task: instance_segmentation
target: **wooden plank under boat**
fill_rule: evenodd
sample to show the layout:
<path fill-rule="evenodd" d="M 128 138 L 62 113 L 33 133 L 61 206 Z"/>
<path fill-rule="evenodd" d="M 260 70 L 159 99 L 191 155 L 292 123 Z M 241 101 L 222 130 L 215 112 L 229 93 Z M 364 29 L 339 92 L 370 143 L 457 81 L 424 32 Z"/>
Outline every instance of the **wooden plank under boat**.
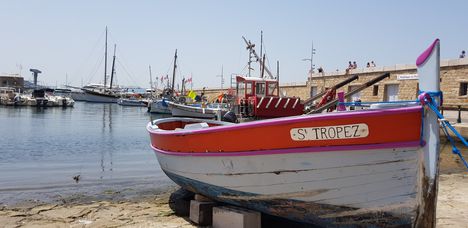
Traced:
<path fill-rule="evenodd" d="M 380 227 L 397 226 L 434 227 L 437 193 L 439 138 L 439 127 L 435 113 L 418 103 L 395 108 L 393 103 L 388 109 L 382 105 L 377 109 L 288 117 L 238 124 L 217 121 L 186 118 L 172 118 L 155 120 L 147 125 L 151 139 L 151 143 L 163 171 L 175 182 L 184 188 L 220 201 L 303 222 L 329 227 Z M 436 40 L 417 60 L 421 91 L 433 94 L 439 92 L 439 40 Z"/>

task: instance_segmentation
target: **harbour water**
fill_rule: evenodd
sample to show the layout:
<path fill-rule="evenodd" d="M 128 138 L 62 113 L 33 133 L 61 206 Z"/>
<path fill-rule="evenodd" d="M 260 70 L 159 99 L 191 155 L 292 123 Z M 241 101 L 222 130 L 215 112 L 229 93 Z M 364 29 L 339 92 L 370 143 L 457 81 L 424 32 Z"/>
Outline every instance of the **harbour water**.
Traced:
<path fill-rule="evenodd" d="M 145 126 L 151 119 L 161 117 L 147 113 L 145 107 L 123 107 L 116 104 L 98 104 L 77 102 L 74 108 L 43 108 L 39 109 L 27 107 L 18 108 L 10 107 L 0 107 L 0 203 L 10 203 L 28 199 L 41 200 L 45 201 L 72 194 L 98 195 L 103 193 L 122 192 L 127 196 L 157 189 L 173 184 L 160 169 L 155 156 L 152 152 L 149 145 L 149 139 Z"/>

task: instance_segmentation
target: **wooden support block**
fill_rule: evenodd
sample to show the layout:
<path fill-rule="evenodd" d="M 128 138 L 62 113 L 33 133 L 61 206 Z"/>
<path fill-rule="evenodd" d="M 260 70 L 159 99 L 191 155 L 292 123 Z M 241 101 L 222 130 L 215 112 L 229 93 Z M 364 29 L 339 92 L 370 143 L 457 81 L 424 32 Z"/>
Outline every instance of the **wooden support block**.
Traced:
<path fill-rule="evenodd" d="M 212 208 L 217 205 L 216 204 L 215 202 L 200 202 L 195 200 L 191 200 L 190 205 L 190 216 L 189 216 L 191 221 L 199 225 L 204 226 L 211 225 L 212 223 Z"/>
<path fill-rule="evenodd" d="M 181 216 L 188 217 L 190 212 L 190 202 L 194 197 L 194 193 L 193 193 L 181 188 L 176 191 L 172 193 L 169 199 L 169 207 L 174 211 L 176 215 Z"/>
<path fill-rule="evenodd" d="M 194 200 L 201 202 L 212 202 L 214 201 L 209 198 L 205 196 L 199 194 L 195 194 Z"/>
<path fill-rule="evenodd" d="M 237 207 L 229 206 L 221 206 L 213 208 L 213 228 L 221 228 L 225 227 L 234 228 L 261 228 L 261 213 L 259 212 Z"/>
<path fill-rule="evenodd" d="M 181 216 L 189 216 L 190 210 L 190 200 L 180 199 L 176 199 L 174 203 L 174 209 L 173 209 L 176 215 Z"/>

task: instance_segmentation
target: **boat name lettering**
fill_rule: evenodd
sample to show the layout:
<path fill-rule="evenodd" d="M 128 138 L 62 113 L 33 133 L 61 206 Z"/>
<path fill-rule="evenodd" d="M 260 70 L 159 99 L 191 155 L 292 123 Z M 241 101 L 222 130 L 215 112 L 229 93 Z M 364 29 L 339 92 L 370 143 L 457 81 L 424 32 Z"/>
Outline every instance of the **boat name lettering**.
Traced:
<path fill-rule="evenodd" d="M 363 138 L 369 136 L 369 129 L 367 124 L 363 123 L 359 123 L 357 124 L 344 125 L 330 126 L 312 127 L 304 128 L 294 128 L 290 130 L 291 139 L 295 141 L 318 140 L 331 140 L 342 139 Z"/>

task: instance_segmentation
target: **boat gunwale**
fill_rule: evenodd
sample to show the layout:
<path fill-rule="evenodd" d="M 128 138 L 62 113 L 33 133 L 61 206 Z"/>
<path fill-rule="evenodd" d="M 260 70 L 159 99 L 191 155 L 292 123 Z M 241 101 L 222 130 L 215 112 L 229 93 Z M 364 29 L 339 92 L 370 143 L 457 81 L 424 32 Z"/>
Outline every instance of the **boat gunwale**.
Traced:
<path fill-rule="evenodd" d="M 269 155 L 287 154 L 306 153 L 328 152 L 351 151 L 360 151 L 380 149 L 413 148 L 423 147 L 427 144 L 423 141 L 417 140 L 418 141 L 394 142 L 390 143 L 370 144 L 345 145 L 343 146 L 317 146 L 294 148 L 276 149 L 256 150 L 252 151 L 220 152 L 180 152 L 168 151 L 160 149 L 155 147 L 150 143 L 150 147 L 157 153 L 174 156 L 204 156 L 208 157 L 217 156 L 246 156 Z"/>
<path fill-rule="evenodd" d="M 363 117 L 382 115 L 396 114 L 420 112 L 424 106 L 419 105 L 413 106 L 396 108 L 386 109 L 366 110 L 343 112 L 338 112 L 323 114 L 293 116 L 248 122 L 239 124 L 228 124 L 200 129 L 182 129 L 177 131 L 173 130 L 164 130 L 157 127 L 158 122 L 162 123 L 178 119 L 159 119 L 148 123 L 147 129 L 150 134 L 169 135 L 183 135 L 199 133 L 211 133 L 215 132 L 228 131 L 233 128 L 238 129 L 243 129 L 247 128 L 273 126 L 283 124 L 292 124 L 306 121 L 329 120 L 342 118 Z M 206 120 L 194 118 L 180 118 L 180 120 L 194 120 L 194 122 L 207 122 Z M 228 122 L 214 121 L 218 123 L 226 123 Z"/>

